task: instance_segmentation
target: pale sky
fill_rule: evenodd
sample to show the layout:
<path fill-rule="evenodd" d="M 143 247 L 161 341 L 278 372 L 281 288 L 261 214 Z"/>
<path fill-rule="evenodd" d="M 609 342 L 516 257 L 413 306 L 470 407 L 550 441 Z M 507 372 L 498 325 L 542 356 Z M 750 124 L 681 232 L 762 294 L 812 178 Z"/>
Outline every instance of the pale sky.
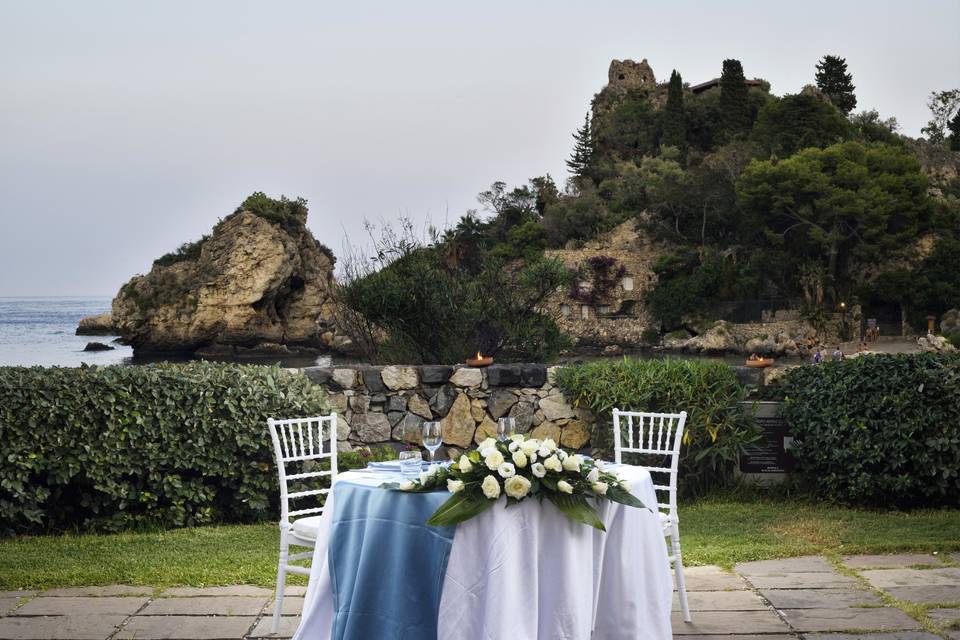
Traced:
<path fill-rule="evenodd" d="M 857 88 L 858 109 L 877 108 L 883 117 L 896 116 L 905 133 L 916 137 L 927 119 L 926 98 L 931 91 L 960 86 L 960 5 L 959 1 L 657 2 L 449 2 L 192 1 L 0 0 L 0 295 L 112 295 L 131 275 L 148 270 L 153 259 L 204 233 L 254 190 L 308 198 L 312 232 L 340 255 L 345 234 L 360 240 L 363 220 L 390 220 L 402 215 L 443 225 L 476 206 L 475 195 L 498 178 L 513 184 L 549 172 L 562 184 L 573 131 L 581 124 L 591 98 L 604 84 L 611 58 L 648 59 L 660 81 L 675 67 L 692 84 L 718 76 L 723 58 L 740 58 L 747 76 L 769 79 L 776 94 L 795 92 L 813 80 L 815 62 L 826 52 L 846 57 Z"/>

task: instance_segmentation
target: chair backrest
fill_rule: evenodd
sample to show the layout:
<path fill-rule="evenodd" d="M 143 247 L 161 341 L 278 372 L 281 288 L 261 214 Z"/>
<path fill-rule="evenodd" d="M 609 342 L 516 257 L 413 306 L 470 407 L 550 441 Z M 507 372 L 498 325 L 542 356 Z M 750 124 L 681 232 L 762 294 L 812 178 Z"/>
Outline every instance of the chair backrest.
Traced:
<path fill-rule="evenodd" d="M 654 466 L 638 465 L 651 473 L 658 498 L 658 507 L 669 511 L 670 516 L 676 516 L 677 477 L 680 452 L 687 413 L 683 411 L 679 413 L 656 413 L 625 411 L 613 409 L 615 462 L 621 464 L 623 452 L 643 454 L 669 460 L 669 466 Z M 667 493 L 667 502 L 660 502 L 662 493 Z M 662 482 L 665 475 L 667 484 Z"/>
<path fill-rule="evenodd" d="M 331 488 L 337 471 L 337 416 L 335 412 L 327 416 L 277 420 L 270 418 L 268 422 L 278 470 L 281 496 L 281 523 L 289 523 L 289 519 L 322 512 L 323 507 L 311 507 L 299 509 L 290 509 L 290 501 L 330 493 L 330 488 L 308 489 L 291 491 L 291 484 L 302 485 L 311 479 L 329 477 Z M 320 461 L 329 459 L 329 469 L 304 470 L 304 463 L 311 461 Z"/>

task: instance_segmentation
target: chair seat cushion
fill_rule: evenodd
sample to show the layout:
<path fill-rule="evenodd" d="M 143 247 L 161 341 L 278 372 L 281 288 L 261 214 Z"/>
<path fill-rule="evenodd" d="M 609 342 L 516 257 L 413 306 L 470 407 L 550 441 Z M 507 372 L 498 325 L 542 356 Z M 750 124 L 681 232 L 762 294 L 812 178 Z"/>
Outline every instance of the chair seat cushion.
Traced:
<path fill-rule="evenodd" d="M 292 522 L 292 531 L 294 535 L 301 538 L 311 540 L 315 540 L 317 536 L 319 522 L 322 516 L 318 515 L 301 518 Z"/>

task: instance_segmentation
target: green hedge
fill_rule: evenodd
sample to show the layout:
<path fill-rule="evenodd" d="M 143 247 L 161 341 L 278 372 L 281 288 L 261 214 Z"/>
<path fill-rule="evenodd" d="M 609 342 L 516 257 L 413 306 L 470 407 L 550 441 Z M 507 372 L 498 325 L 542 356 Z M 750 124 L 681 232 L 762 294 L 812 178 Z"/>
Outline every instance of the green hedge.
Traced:
<path fill-rule="evenodd" d="M 71 368 L 0 368 L 0 531 L 116 530 L 132 526 L 182 526 L 218 522 L 247 522 L 275 515 L 278 501 L 276 474 L 266 420 L 270 416 L 279 418 L 315 415 L 327 412 L 323 392 L 306 378 L 276 367 L 199 363 Z"/>
<path fill-rule="evenodd" d="M 721 362 L 686 359 L 639 360 L 625 358 L 619 361 L 603 360 L 561 369 L 555 375 L 556 383 L 574 405 L 589 408 L 598 420 L 592 440 L 600 455 L 609 456 L 612 449 L 612 408 L 639 411 L 664 412 L 688 411 L 688 416 L 680 466 L 679 484 L 687 495 L 697 495 L 732 481 L 738 458 L 744 447 L 759 437 L 752 413 L 739 403 L 746 398 L 748 392 L 739 382 L 733 369 Z"/>
<path fill-rule="evenodd" d="M 796 436 L 794 452 L 801 472 L 817 493 L 836 502 L 873 506 L 915 507 L 919 506 L 960 505 L 960 355 L 913 354 L 909 355 L 874 355 L 794 369 L 783 381 L 786 398 L 783 414 Z"/>

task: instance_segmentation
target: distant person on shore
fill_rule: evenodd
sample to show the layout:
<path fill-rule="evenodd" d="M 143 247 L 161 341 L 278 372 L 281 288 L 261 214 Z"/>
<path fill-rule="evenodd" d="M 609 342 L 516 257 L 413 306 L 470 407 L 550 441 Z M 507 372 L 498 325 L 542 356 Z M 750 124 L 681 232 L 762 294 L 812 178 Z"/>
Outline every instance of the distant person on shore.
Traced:
<path fill-rule="evenodd" d="M 838 344 L 832 354 L 832 359 L 835 361 L 842 361 L 845 357 L 843 352 L 841 348 Z"/>
<path fill-rule="evenodd" d="M 812 358 L 812 364 L 819 365 L 823 361 L 823 357 L 820 346 L 818 346 L 815 351 Z"/>

